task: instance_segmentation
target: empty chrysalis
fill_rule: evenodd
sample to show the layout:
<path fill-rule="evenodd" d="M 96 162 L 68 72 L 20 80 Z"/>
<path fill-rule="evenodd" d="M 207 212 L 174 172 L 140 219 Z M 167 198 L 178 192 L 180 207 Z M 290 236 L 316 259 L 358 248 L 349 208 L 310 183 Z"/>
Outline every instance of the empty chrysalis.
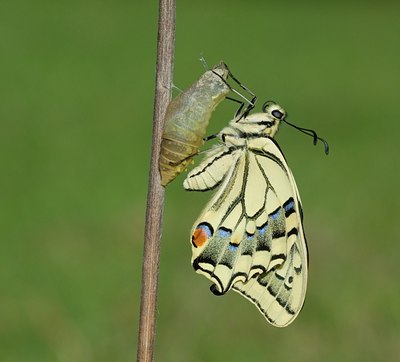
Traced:
<path fill-rule="evenodd" d="M 229 70 L 225 62 L 221 62 L 203 74 L 198 81 L 171 101 L 166 112 L 164 129 L 162 138 L 159 165 L 161 176 L 161 182 L 164 187 L 186 169 L 187 165 L 191 162 L 192 156 L 197 154 L 200 146 L 204 143 L 203 139 L 212 113 L 219 104 L 226 98 L 230 91 L 234 92 L 250 103 L 244 96 L 232 89 L 226 81 L 229 75 L 243 88 L 248 89 L 239 83 Z"/>

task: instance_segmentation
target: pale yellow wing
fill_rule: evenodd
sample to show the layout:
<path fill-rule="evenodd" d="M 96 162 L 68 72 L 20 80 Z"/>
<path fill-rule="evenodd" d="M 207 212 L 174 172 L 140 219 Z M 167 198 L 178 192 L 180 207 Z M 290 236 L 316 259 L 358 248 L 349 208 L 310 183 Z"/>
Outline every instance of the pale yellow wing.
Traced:
<path fill-rule="evenodd" d="M 192 262 L 196 272 L 204 275 L 213 282 L 211 289 L 214 294 L 222 295 L 232 288 L 243 295 L 254 303 L 271 324 L 282 327 L 292 321 L 299 311 L 304 301 L 307 277 L 307 256 L 305 240 L 301 220 L 301 207 L 296 186 L 293 177 L 279 148 L 273 140 L 263 139 L 265 144 L 262 149 L 236 149 L 230 152 L 231 161 L 215 184 L 222 184 L 218 190 L 195 223 L 192 233 Z M 218 162 L 221 158 L 215 155 L 203 161 L 203 169 L 211 171 L 213 162 Z"/>

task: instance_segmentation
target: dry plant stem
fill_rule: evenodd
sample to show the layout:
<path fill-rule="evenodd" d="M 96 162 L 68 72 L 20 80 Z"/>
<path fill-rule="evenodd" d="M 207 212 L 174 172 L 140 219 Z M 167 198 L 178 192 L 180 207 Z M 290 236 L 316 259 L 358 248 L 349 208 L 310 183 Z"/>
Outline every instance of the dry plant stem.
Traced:
<path fill-rule="evenodd" d="M 147 203 L 144 249 L 142 272 L 142 285 L 137 360 L 148 362 L 153 360 L 155 334 L 156 326 L 157 298 L 159 264 L 160 244 L 164 198 L 164 189 L 161 185 L 158 163 L 164 116 L 171 97 L 171 88 L 173 76 L 173 66 L 175 31 L 175 0 L 159 0 L 159 7 L 157 58 L 155 96 L 153 120 L 153 131 L 151 161 Z"/>

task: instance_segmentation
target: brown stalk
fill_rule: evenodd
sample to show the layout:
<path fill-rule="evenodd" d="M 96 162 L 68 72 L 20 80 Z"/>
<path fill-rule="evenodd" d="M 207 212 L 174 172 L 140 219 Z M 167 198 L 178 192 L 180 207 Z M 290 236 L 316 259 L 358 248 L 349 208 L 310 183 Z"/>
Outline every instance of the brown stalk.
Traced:
<path fill-rule="evenodd" d="M 137 357 L 138 361 L 149 362 L 153 360 L 156 325 L 157 299 L 161 233 L 164 202 L 164 189 L 161 185 L 158 164 L 164 117 L 168 104 L 171 98 L 171 88 L 173 76 L 173 68 L 175 33 L 175 0 L 159 0 L 159 9 L 158 30 L 156 76 L 154 104 L 152 146 L 147 202 L 145 233 L 142 273 L 141 301 Z"/>

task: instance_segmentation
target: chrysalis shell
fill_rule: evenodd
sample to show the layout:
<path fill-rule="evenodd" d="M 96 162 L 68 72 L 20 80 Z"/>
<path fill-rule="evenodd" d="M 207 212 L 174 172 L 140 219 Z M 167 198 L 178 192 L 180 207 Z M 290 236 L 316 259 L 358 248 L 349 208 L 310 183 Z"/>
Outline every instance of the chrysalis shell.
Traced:
<path fill-rule="evenodd" d="M 230 88 L 224 80 L 228 78 L 229 71 L 225 63 L 221 62 L 203 74 L 198 81 L 171 101 L 166 112 L 164 130 L 162 138 L 161 149 L 159 164 L 162 185 L 165 186 L 183 172 L 191 161 L 191 156 L 197 154 L 199 147 L 204 143 L 203 139 L 213 111 L 230 92 Z"/>

